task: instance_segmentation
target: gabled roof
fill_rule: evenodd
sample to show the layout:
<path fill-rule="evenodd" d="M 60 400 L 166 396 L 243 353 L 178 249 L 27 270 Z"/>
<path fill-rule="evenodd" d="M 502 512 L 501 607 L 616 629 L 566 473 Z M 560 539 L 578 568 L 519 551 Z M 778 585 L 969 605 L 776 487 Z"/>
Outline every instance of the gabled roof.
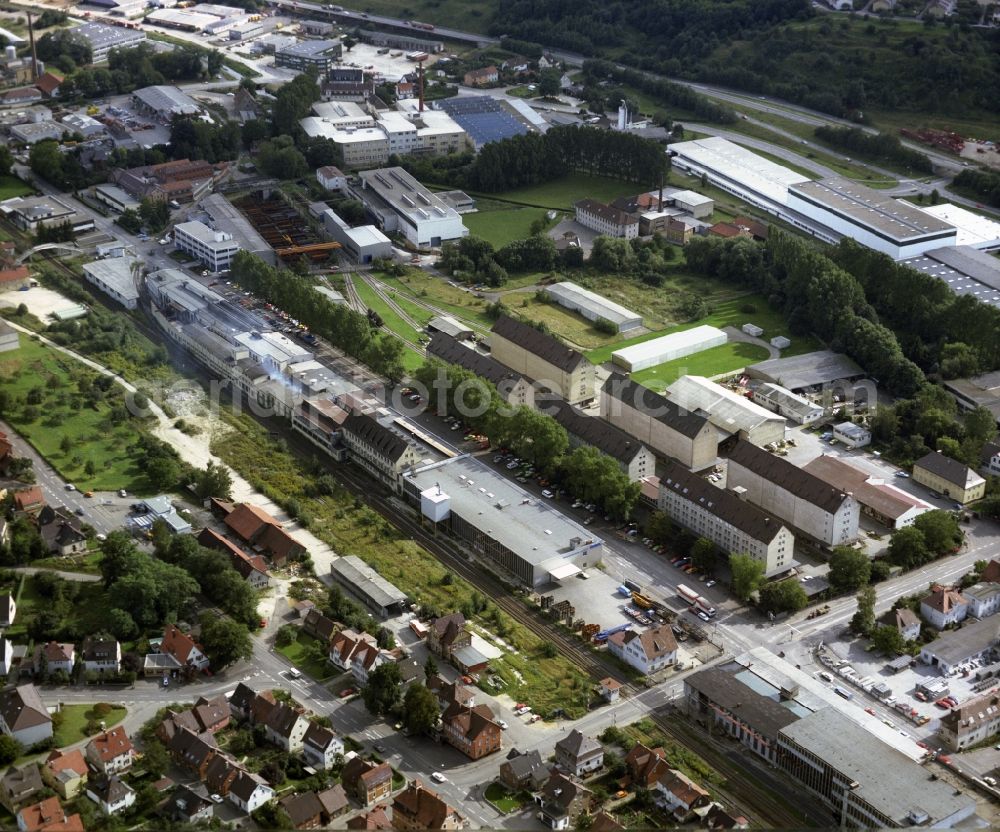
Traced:
<path fill-rule="evenodd" d="M 35 658 L 36 662 L 43 658 L 47 663 L 53 663 L 72 662 L 75 656 L 75 648 L 73 644 L 69 643 L 59 643 L 51 641 L 42 645 L 38 645 L 35 650 Z"/>
<path fill-rule="evenodd" d="M 560 772 L 553 770 L 549 778 L 539 792 L 545 804 L 553 804 L 566 811 L 574 801 L 577 797 L 585 798 L 590 796 L 591 791 Z"/>
<path fill-rule="evenodd" d="M 392 777 L 392 770 L 388 763 L 376 763 L 364 759 L 359 756 L 355 756 L 346 762 L 342 774 L 342 782 L 351 789 L 360 783 L 365 789 L 369 787 Z"/>
<path fill-rule="evenodd" d="M 299 720 L 303 718 L 300 712 L 283 703 L 278 703 L 270 712 L 267 718 L 266 725 L 278 735 L 286 738 L 290 736 Z"/>
<path fill-rule="evenodd" d="M 186 786 L 181 785 L 172 793 L 163 806 L 161 811 L 173 817 L 187 820 L 202 812 L 212 805 L 208 798 L 201 796 Z"/>
<path fill-rule="evenodd" d="M 612 373 L 602 388 L 602 392 L 619 401 L 624 405 L 648 415 L 684 436 L 692 439 L 698 436 L 709 422 L 709 415 L 701 410 L 690 411 L 680 407 L 665 397 L 621 374 Z"/>
<path fill-rule="evenodd" d="M 265 527 L 255 542 L 258 546 L 266 551 L 273 559 L 280 560 L 290 557 L 298 550 L 305 548 L 280 526 L 271 524 Z"/>
<path fill-rule="evenodd" d="M 345 809 L 348 805 L 348 799 L 342 785 L 339 783 L 329 788 L 316 794 L 326 814 L 332 817 Z"/>
<path fill-rule="evenodd" d="M 278 521 L 260 507 L 245 503 L 241 503 L 237 506 L 225 517 L 224 522 L 237 536 L 246 541 L 252 541 L 265 525 L 277 525 Z"/>
<path fill-rule="evenodd" d="M 192 638 L 181 631 L 174 625 L 168 625 L 159 648 L 159 652 L 171 656 L 182 665 L 186 665 L 197 648 L 197 644 Z"/>
<path fill-rule="evenodd" d="M 361 443 L 374 447 L 377 452 L 393 461 L 398 461 L 410 446 L 403 438 L 388 428 L 382 425 L 370 415 L 352 412 L 344 422 L 342 428 L 345 433 L 358 439 Z"/>
<path fill-rule="evenodd" d="M 338 740 L 337 734 L 328 728 L 311 722 L 304 735 L 303 740 L 305 745 L 323 752 Z"/>
<path fill-rule="evenodd" d="M 851 495 L 831 486 L 813 474 L 779 456 L 774 455 L 749 442 L 741 440 L 734 446 L 729 455 L 730 460 L 740 465 L 766 480 L 774 483 L 829 513 L 835 513 Z"/>
<path fill-rule="evenodd" d="M 4 791 L 11 796 L 13 802 L 20 802 L 45 787 L 37 765 L 32 762 L 18 768 L 10 765 L 0 778 Z M 84 764 L 84 773 L 87 768 Z"/>
<path fill-rule="evenodd" d="M 294 827 L 299 828 L 313 820 L 321 817 L 323 813 L 323 806 L 316 792 L 310 791 L 284 797 L 279 802 L 281 806 L 288 815 Z"/>
<path fill-rule="evenodd" d="M 86 761 L 81 750 L 77 748 L 67 751 L 53 750 L 46 759 L 44 767 L 59 778 L 64 772 L 68 776 L 74 774 L 78 777 L 85 777 L 88 772 Z"/>
<path fill-rule="evenodd" d="M 240 682 L 234 690 L 233 694 L 229 699 L 230 708 L 243 712 L 248 712 L 259 694 L 243 682 Z M 270 694 L 270 690 L 265 693 Z"/>
<path fill-rule="evenodd" d="M 467 739 L 471 742 L 484 733 L 499 733 L 501 729 L 491 708 L 484 704 L 479 705 L 472 708 L 467 708 L 455 703 L 442 716 L 443 723 L 453 726 Z"/>
<path fill-rule="evenodd" d="M 15 509 L 22 511 L 39 504 L 44 505 L 45 501 L 43 493 L 40 487 L 35 486 L 30 487 L 14 492 Z"/>
<path fill-rule="evenodd" d="M 201 696 L 191 709 L 198 723 L 201 730 L 209 730 L 216 725 L 230 717 L 229 703 L 224 694 L 220 694 L 210 699 Z"/>
<path fill-rule="evenodd" d="M 607 204 L 588 198 L 575 202 L 574 209 L 596 215 L 605 221 L 617 225 L 627 225 L 638 224 L 638 218 Z"/>
<path fill-rule="evenodd" d="M 525 753 L 518 753 L 515 748 L 509 755 L 507 759 L 500 767 L 509 769 L 517 781 L 529 777 L 537 777 L 540 781 L 547 773 L 547 768 L 538 750 L 534 749 Z"/>
<path fill-rule="evenodd" d="M 624 832 L 625 828 L 607 812 L 601 811 L 594 816 L 590 826 L 590 832 Z"/>
<path fill-rule="evenodd" d="M 659 784 L 680 802 L 689 807 L 707 802 L 711 796 L 707 791 L 677 770 L 667 768 L 659 773 L 658 780 Z"/>
<path fill-rule="evenodd" d="M 133 752 L 133 745 L 123 726 L 117 726 L 93 737 L 88 744 L 88 749 L 92 749 L 99 759 L 106 763 L 112 761 L 118 757 Z"/>
<path fill-rule="evenodd" d="M 230 793 L 234 795 L 245 803 L 248 802 L 255 792 L 261 787 L 271 789 L 266 780 L 256 774 L 241 770 L 233 782 L 230 788 Z"/>
<path fill-rule="evenodd" d="M 492 326 L 491 332 L 506 340 L 514 343 L 548 363 L 565 372 L 571 372 L 587 359 L 582 354 L 568 347 L 555 337 L 507 315 L 502 315 Z"/>
<path fill-rule="evenodd" d="M 414 780 L 404 791 L 397 795 L 393 803 L 394 818 L 398 814 L 405 816 L 409 821 L 411 825 L 417 828 L 430 830 L 443 828 L 449 817 L 455 814 L 455 810 L 439 797 L 437 793 L 424 786 L 419 780 Z"/>
<path fill-rule="evenodd" d="M 386 813 L 386 805 L 378 805 L 368 812 L 354 817 L 347 821 L 347 828 L 354 830 L 389 830 L 393 829 L 391 821 Z"/>
<path fill-rule="evenodd" d="M 588 415 L 564 400 L 553 398 L 546 403 L 551 416 L 569 433 L 586 444 L 594 447 L 622 463 L 629 464 L 645 447 L 641 442 L 631 435 L 600 418 Z"/>
<path fill-rule="evenodd" d="M 51 95 L 62 83 L 63 79 L 53 73 L 47 71 L 36 79 L 35 84 L 41 91 L 47 95 Z"/>
<path fill-rule="evenodd" d="M 303 625 L 308 631 L 316 635 L 329 641 L 333 638 L 337 631 L 337 624 L 331 619 L 322 614 L 318 609 L 312 608 L 306 615 Z"/>
<path fill-rule="evenodd" d="M 664 624 L 657 628 L 639 633 L 632 631 L 626 631 L 613 634 L 609 640 L 615 642 L 623 647 L 637 639 L 648 662 L 677 650 L 677 643 L 670 625 Z"/>
<path fill-rule="evenodd" d="M 964 489 L 971 487 L 981 481 L 982 477 L 967 466 L 939 452 L 932 451 L 923 457 L 914 464 L 914 468 L 921 468 L 954 484 Z"/>
<path fill-rule="evenodd" d="M 470 347 L 447 333 L 438 331 L 432 334 L 430 342 L 426 345 L 426 353 L 447 363 L 456 365 L 470 371 L 496 385 L 508 380 L 517 381 L 523 377 L 490 356 L 485 355 Z"/>
<path fill-rule="evenodd" d="M 51 718 L 37 690 L 33 684 L 25 684 L 17 687 L 0 695 L 0 715 L 10 731 L 17 731 L 51 722 Z"/>
<path fill-rule="evenodd" d="M 115 659 L 119 656 L 120 647 L 118 641 L 114 639 L 98 639 L 91 636 L 86 636 L 83 641 L 81 651 L 81 656 L 84 661 L 99 661 Z"/>
<path fill-rule="evenodd" d="M 458 634 L 464 631 L 465 625 L 465 620 L 464 615 L 460 612 L 456 612 L 445 616 L 440 616 L 433 621 L 430 626 L 430 631 L 434 633 L 435 638 L 442 644 L 447 645 L 451 643 Z"/>
<path fill-rule="evenodd" d="M 87 787 L 87 791 L 97 797 L 99 801 L 109 805 L 113 805 L 126 798 L 128 794 L 133 793 L 134 790 L 117 776 L 105 778 L 100 778 L 90 781 Z"/>

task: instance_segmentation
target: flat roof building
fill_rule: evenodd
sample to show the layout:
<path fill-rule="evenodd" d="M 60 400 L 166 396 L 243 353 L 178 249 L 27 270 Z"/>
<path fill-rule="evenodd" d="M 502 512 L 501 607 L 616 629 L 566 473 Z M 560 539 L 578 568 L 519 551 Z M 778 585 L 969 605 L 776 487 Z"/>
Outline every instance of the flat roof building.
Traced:
<path fill-rule="evenodd" d="M 204 198 L 198 206 L 209 215 L 210 224 L 214 229 L 228 233 L 244 249 L 258 256 L 271 265 L 275 265 L 275 256 L 274 249 L 256 230 L 247 218 L 220 193 L 213 193 Z"/>
<path fill-rule="evenodd" d="M 642 326 L 642 316 L 598 294 L 569 281 L 562 281 L 543 288 L 546 295 L 560 305 L 578 313 L 588 320 L 595 321 L 603 320 L 613 324 L 619 332 L 626 332 Z"/>
<path fill-rule="evenodd" d="M 127 210 L 138 210 L 141 203 L 121 188 L 116 185 L 104 183 L 94 187 L 94 197 L 120 214 Z"/>
<path fill-rule="evenodd" d="M 957 243 L 957 230 L 955 226 L 902 200 L 897 200 L 884 193 L 844 179 L 828 179 L 821 181 L 803 182 L 791 185 L 788 191 L 788 207 L 823 224 L 840 235 L 849 237 L 866 246 L 886 254 L 896 260 L 917 256 L 929 250 Z"/>
<path fill-rule="evenodd" d="M 726 344 L 728 340 L 726 333 L 715 327 L 707 325 L 700 325 L 687 330 L 673 333 L 616 350 L 612 354 L 612 362 L 628 372 L 635 372 L 712 348 Z"/>
<path fill-rule="evenodd" d="M 232 235 L 224 231 L 213 229 L 199 221 L 189 221 L 174 225 L 174 241 L 175 247 L 200 261 L 211 272 L 216 273 L 229 269 L 236 254 L 241 248 L 238 241 L 234 240 Z"/>
<path fill-rule="evenodd" d="M 359 172 L 361 185 L 353 190 L 354 194 L 376 218 L 383 231 L 401 233 L 411 245 L 419 249 L 438 248 L 444 242 L 468 236 L 468 231 L 457 212 L 439 199 L 401 167 L 392 167 Z"/>
<path fill-rule="evenodd" d="M 274 63 L 275 67 L 284 67 L 302 72 L 309 71 L 314 71 L 321 76 L 325 75 L 340 58 L 342 51 L 341 42 L 332 40 L 305 40 L 292 45 L 276 49 Z"/>
<path fill-rule="evenodd" d="M 121 26 L 112 26 L 92 22 L 82 24 L 71 31 L 80 36 L 91 46 L 94 64 L 105 62 L 111 49 L 118 48 L 132 48 L 147 40 L 145 31 Z"/>
<path fill-rule="evenodd" d="M 904 264 L 920 272 L 937 278 L 945 283 L 955 295 L 972 295 L 976 300 L 1000 309 L 1000 260 L 976 248 L 960 245 L 929 250 L 919 256 L 905 260 Z"/>
<path fill-rule="evenodd" d="M 961 628 L 941 632 L 938 638 L 922 647 L 919 656 L 921 662 L 936 668 L 942 676 L 950 676 L 958 666 L 965 664 L 972 659 L 979 659 L 992 652 L 1000 639 L 1000 621 L 995 615 L 983 619 L 965 622 Z"/>
<path fill-rule="evenodd" d="M 68 132 L 66 127 L 50 119 L 13 125 L 9 128 L 9 133 L 14 140 L 28 145 L 47 140 L 60 140 Z"/>
<path fill-rule="evenodd" d="M 701 376 L 685 375 L 669 386 L 665 394 L 667 398 L 680 408 L 692 412 L 700 411 L 708 414 L 709 419 L 716 428 L 727 436 L 736 436 L 755 445 L 762 446 L 784 440 L 786 423 L 784 418 L 752 402 L 747 398 Z"/>
<path fill-rule="evenodd" d="M 921 206 L 916 209 L 957 228 L 957 245 L 970 247 L 979 250 L 988 251 L 1000 248 L 1000 222 L 981 215 L 957 205 L 947 202 L 925 207 Z"/>
<path fill-rule="evenodd" d="M 478 555 L 532 588 L 574 575 L 601 562 L 604 542 L 590 531 L 474 458 L 463 455 L 414 469 L 404 474 L 404 494 L 420 511 L 422 516 L 467 542 Z"/>
<path fill-rule="evenodd" d="M 376 259 L 393 257 L 393 253 L 391 240 L 376 227 L 372 225 L 364 225 L 353 228 L 332 209 L 328 209 L 321 215 L 326 230 L 352 257 L 357 263 L 368 264 Z"/>
<path fill-rule="evenodd" d="M 136 308 L 139 294 L 136 282 L 135 267 L 139 261 L 130 255 L 99 260 L 82 265 L 85 279 L 126 308 L 131 310 Z"/>
<path fill-rule="evenodd" d="M 821 419 L 825 412 L 823 407 L 781 386 L 769 382 L 765 382 L 754 388 L 752 394 L 754 402 L 799 424 L 805 425 L 812 424 Z"/>
<path fill-rule="evenodd" d="M 39 196 L 16 197 L 3 201 L 0 205 L 0 212 L 10 217 L 15 224 L 22 229 L 34 232 L 41 226 L 51 226 L 69 223 L 74 234 L 93 230 L 95 226 L 93 217 L 89 214 L 78 211 L 66 202 L 54 196 L 37 195 Z"/>

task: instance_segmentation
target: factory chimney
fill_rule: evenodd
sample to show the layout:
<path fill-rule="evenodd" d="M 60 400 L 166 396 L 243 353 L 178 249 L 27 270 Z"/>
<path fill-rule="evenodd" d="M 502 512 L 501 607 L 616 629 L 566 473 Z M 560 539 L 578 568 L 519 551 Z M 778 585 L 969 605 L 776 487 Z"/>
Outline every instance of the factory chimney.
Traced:
<path fill-rule="evenodd" d="M 421 114 L 424 110 L 424 63 L 422 58 L 418 63 L 419 102 L 419 111 Z"/>
<path fill-rule="evenodd" d="M 36 81 L 39 78 L 37 56 L 33 28 L 32 16 L 29 11 L 27 14 L 28 29 L 32 62 L 32 79 Z"/>

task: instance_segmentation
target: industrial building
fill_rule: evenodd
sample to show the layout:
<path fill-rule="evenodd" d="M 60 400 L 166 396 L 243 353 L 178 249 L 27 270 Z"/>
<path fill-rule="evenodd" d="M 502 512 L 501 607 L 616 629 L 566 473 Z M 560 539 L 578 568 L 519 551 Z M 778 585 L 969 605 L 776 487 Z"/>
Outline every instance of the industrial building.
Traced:
<path fill-rule="evenodd" d="M 614 325 L 619 332 L 626 332 L 642 326 L 642 316 L 598 294 L 569 281 L 562 281 L 545 287 L 544 291 L 548 297 L 560 305 L 578 313 L 588 320 L 595 321 L 606 321 Z"/>
<path fill-rule="evenodd" d="M 146 113 L 154 116 L 165 122 L 170 122 L 174 116 L 198 116 L 201 112 L 201 108 L 192 98 L 175 86 L 160 85 L 147 87 L 132 92 L 132 105 L 137 112 Z"/>
<path fill-rule="evenodd" d="M 652 451 L 632 436 L 601 419 L 586 414 L 563 400 L 554 399 L 541 404 L 541 410 L 554 418 L 567 432 L 572 446 L 584 445 L 595 448 L 615 460 L 631 482 L 638 482 L 656 472 L 656 458 Z"/>
<path fill-rule="evenodd" d="M 628 372 L 635 372 L 712 348 L 726 344 L 728 337 L 725 332 L 713 326 L 701 325 L 687 330 L 673 333 L 616 350 L 612 354 L 612 362 Z"/>
<path fill-rule="evenodd" d="M 886 254 L 895 260 L 902 260 L 919 255 L 928 250 L 957 244 L 957 230 L 955 226 L 901 200 L 897 200 L 884 193 L 844 179 L 827 179 L 822 181 L 802 182 L 789 186 L 787 208 L 813 219 L 842 236 L 852 238 L 863 245 Z"/>
<path fill-rule="evenodd" d="M 94 197 L 118 213 L 122 213 L 127 210 L 138 210 L 141 203 L 121 188 L 116 185 L 106 183 L 94 186 Z"/>
<path fill-rule="evenodd" d="M 97 260 L 93 262 L 83 264 L 82 268 L 85 279 L 126 308 L 132 310 L 136 308 L 139 296 L 135 272 L 138 260 L 130 255 Z"/>
<path fill-rule="evenodd" d="M 394 167 L 359 172 L 360 185 L 352 188 L 352 194 L 362 202 L 384 232 L 398 232 L 416 249 L 439 248 L 443 242 L 468 236 L 468 230 L 464 225 L 459 214 L 440 200 L 402 168 Z"/>
<path fill-rule="evenodd" d="M 3 201 L 0 205 L 0 212 L 9 217 L 14 224 L 23 230 L 35 233 L 40 226 L 51 226 L 69 223 L 74 234 L 92 231 L 95 227 L 93 217 L 78 211 L 57 197 L 38 195 L 39 196 L 16 197 Z"/>
<path fill-rule="evenodd" d="M 840 384 L 849 387 L 851 382 L 864 378 L 864 372 L 855 362 L 845 355 L 828 350 L 823 350 L 794 356 L 771 359 L 746 367 L 746 374 L 751 378 L 779 385 L 796 393 L 807 391 L 815 391 L 828 386 Z"/>
<path fill-rule="evenodd" d="M 785 572 L 793 566 L 794 537 L 791 531 L 778 519 L 732 492 L 717 487 L 699 475 L 690 472 L 675 462 L 669 462 L 660 478 L 658 508 L 676 523 L 696 536 L 709 539 L 727 554 L 748 554 L 764 565 L 765 578 Z"/>
<path fill-rule="evenodd" d="M 872 438 L 871 431 L 867 428 L 861 425 L 850 422 L 841 422 L 833 426 L 833 438 L 847 447 L 854 449 L 867 446 L 871 443 Z"/>
<path fill-rule="evenodd" d="M 214 15 L 204 13 L 191 9 L 161 8 L 149 13 L 144 20 L 150 24 L 192 32 L 205 31 L 209 25 L 217 22 L 219 18 Z"/>
<path fill-rule="evenodd" d="M 745 495 L 748 500 L 761 508 L 778 516 L 795 531 L 800 532 L 824 545 L 831 547 L 852 542 L 857 538 L 860 509 L 857 499 L 849 493 L 832 486 L 817 476 L 782 458 L 768 452 L 748 441 L 738 441 L 729 453 L 727 485 Z"/>
<path fill-rule="evenodd" d="M 532 123 L 514 102 L 498 100 L 490 96 L 464 96 L 441 100 L 433 103 L 434 108 L 448 113 L 466 132 L 477 151 L 486 144 L 530 132 Z"/>
<path fill-rule="evenodd" d="M 66 127 L 50 119 L 12 125 L 9 129 L 9 134 L 13 140 L 26 144 L 34 144 L 40 141 L 51 140 L 61 140 L 67 131 Z"/>
<path fill-rule="evenodd" d="M 207 215 L 209 224 L 213 229 L 227 233 L 238 243 L 240 248 L 258 256 L 271 265 L 276 264 L 275 251 L 242 213 L 221 194 L 213 193 L 202 200 L 199 206 Z"/>
<path fill-rule="evenodd" d="M 970 246 L 960 245 L 929 250 L 917 257 L 904 260 L 904 264 L 920 272 L 937 278 L 945 283 L 955 295 L 970 295 L 984 303 L 1000 309 L 1000 259 Z"/>
<path fill-rule="evenodd" d="M 275 51 L 274 63 L 275 67 L 282 67 L 302 72 L 313 72 L 319 77 L 325 76 L 341 57 L 342 49 L 340 41 L 336 40 L 304 40 L 293 45 L 280 48 Z"/>
<path fill-rule="evenodd" d="M 444 51 L 444 44 L 439 41 L 434 41 L 416 37 L 405 33 L 376 31 L 370 30 L 359 30 L 358 35 L 363 42 L 380 47 L 388 47 L 408 52 L 425 52 L 429 54 L 436 54 Z"/>
<path fill-rule="evenodd" d="M 718 433 L 705 412 L 684 410 L 668 399 L 620 374 L 611 374 L 600 391 L 600 414 L 603 420 L 632 436 L 659 455 L 676 460 L 688 469 L 698 471 L 715 465 L 718 455 Z"/>
<path fill-rule="evenodd" d="M 766 382 L 759 385 L 752 390 L 752 401 L 798 424 L 807 425 L 812 424 L 823 418 L 825 412 L 823 407 L 779 385 Z"/>
<path fill-rule="evenodd" d="M 574 204 L 576 221 L 585 227 L 595 231 L 599 234 L 612 237 L 630 239 L 638 237 L 639 231 L 639 218 L 616 208 L 592 199 L 583 199 Z"/>
<path fill-rule="evenodd" d="M 493 358 L 517 373 L 523 375 L 560 396 L 571 404 L 577 404 L 595 399 L 596 367 L 580 353 L 566 346 L 558 338 L 509 316 L 503 314 L 492 327 L 490 341 Z"/>
<path fill-rule="evenodd" d="M 959 667 L 966 664 L 973 659 L 981 659 L 993 655 L 1000 638 L 1000 624 L 994 616 L 975 621 L 964 622 L 962 628 L 943 631 L 938 638 L 922 647 L 919 656 L 921 662 L 935 668 L 941 676 L 949 676 L 955 673 Z"/>
<path fill-rule="evenodd" d="M 953 709 L 942 717 L 939 732 L 946 747 L 953 751 L 959 751 L 994 737 L 1000 730 L 1000 699 L 994 691 L 972 699 Z"/>
<path fill-rule="evenodd" d="M 715 427 L 726 437 L 735 436 L 759 447 L 782 441 L 785 435 L 786 423 L 784 418 L 752 402 L 744 396 L 738 394 L 701 376 L 685 375 L 669 386 L 665 394 L 668 399 L 682 409 L 691 412 L 704 412 Z"/>
<path fill-rule="evenodd" d="M 365 101 L 375 94 L 375 77 L 373 73 L 367 72 L 360 67 L 338 65 L 332 67 L 320 83 L 321 97 L 324 101 L 335 100 L 342 100 Z"/>
<path fill-rule="evenodd" d="M 525 406 L 534 407 L 534 388 L 530 381 L 523 376 L 512 371 L 495 359 L 478 351 L 472 346 L 466 344 L 444 331 L 435 331 L 426 347 L 426 355 L 464 368 L 493 384 L 502 399 L 513 407 Z"/>
<path fill-rule="evenodd" d="M 456 340 L 463 341 L 475 340 L 473 336 L 475 335 L 474 330 L 466 324 L 451 316 L 440 315 L 432 318 L 428 323 L 426 328 L 427 332 L 432 334 L 440 332 Z"/>
<path fill-rule="evenodd" d="M 99 23 L 89 22 L 73 28 L 73 33 L 80 36 L 90 45 L 92 52 L 92 62 L 96 65 L 107 60 L 108 53 L 114 48 L 132 48 L 147 40 L 145 30 L 134 28 L 129 28 L 122 26 L 111 26 Z"/>
<path fill-rule="evenodd" d="M 404 495 L 420 512 L 423 523 L 449 532 L 467 543 L 481 557 L 532 589 L 573 576 L 601 562 L 604 542 L 587 529 L 472 457 L 463 455 L 435 463 L 418 467 L 404 474 Z"/>
<path fill-rule="evenodd" d="M 350 555 L 337 558 L 331 563 L 331 576 L 382 618 L 401 613 L 407 599 L 406 594 L 389 582 L 370 566 L 356 556 Z"/>
<path fill-rule="evenodd" d="M 946 202 L 931 206 L 921 206 L 916 209 L 957 228 L 957 237 L 956 244 L 984 251 L 1000 250 L 1000 223 L 957 205 Z"/>
<path fill-rule="evenodd" d="M 189 221 L 174 225 L 174 243 L 176 248 L 199 260 L 210 272 L 217 273 L 229 269 L 233 259 L 241 247 L 231 234 L 224 231 L 216 230 L 199 221 Z"/>
<path fill-rule="evenodd" d="M 835 456 L 824 454 L 805 465 L 802 470 L 820 479 L 838 491 L 852 494 L 859 504 L 861 512 L 893 530 L 911 525 L 917 516 L 933 509 L 931 505 L 915 497 L 887 482 L 866 472 Z"/>
<path fill-rule="evenodd" d="M 369 264 L 375 259 L 393 257 L 391 240 L 373 225 L 366 225 L 353 228 L 332 209 L 328 208 L 320 215 L 325 229 L 335 241 L 340 243 L 355 261 L 362 264 Z"/>

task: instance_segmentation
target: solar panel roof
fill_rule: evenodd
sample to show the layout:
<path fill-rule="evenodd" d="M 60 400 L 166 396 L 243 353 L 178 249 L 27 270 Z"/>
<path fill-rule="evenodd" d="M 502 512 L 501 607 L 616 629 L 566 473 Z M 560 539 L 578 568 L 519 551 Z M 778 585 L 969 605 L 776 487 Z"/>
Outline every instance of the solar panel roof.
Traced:
<path fill-rule="evenodd" d="M 466 131 L 478 148 L 487 143 L 500 140 L 529 132 L 528 126 L 516 118 L 496 100 L 486 96 L 472 96 L 468 97 L 447 99 L 437 102 L 437 106 L 446 112 Z"/>

